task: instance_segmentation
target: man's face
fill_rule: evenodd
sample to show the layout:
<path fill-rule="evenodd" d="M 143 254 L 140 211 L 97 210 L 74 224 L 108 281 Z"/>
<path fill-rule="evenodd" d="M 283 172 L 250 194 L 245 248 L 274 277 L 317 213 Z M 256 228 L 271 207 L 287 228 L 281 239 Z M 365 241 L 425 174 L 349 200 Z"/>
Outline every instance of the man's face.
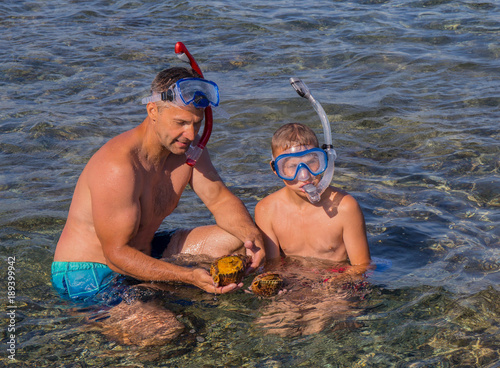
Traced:
<path fill-rule="evenodd" d="M 184 154 L 188 149 L 190 145 L 194 140 L 201 126 L 204 115 L 204 110 L 192 106 L 180 107 L 171 104 L 167 107 L 159 108 L 156 131 L 159 139 L 162 143 L 164 147 L 174 154 Z"/>

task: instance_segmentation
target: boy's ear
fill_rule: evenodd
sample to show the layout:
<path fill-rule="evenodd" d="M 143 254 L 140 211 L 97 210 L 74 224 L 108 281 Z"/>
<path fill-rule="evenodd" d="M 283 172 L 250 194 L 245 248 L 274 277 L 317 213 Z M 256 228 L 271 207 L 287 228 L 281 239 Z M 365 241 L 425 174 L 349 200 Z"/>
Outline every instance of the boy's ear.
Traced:
<path fill-rule="evenodd" d="M 269 163 L 273 172 L 277 175 L 276 172 L 275 167 L 274 160 L 271 160 Z"/>

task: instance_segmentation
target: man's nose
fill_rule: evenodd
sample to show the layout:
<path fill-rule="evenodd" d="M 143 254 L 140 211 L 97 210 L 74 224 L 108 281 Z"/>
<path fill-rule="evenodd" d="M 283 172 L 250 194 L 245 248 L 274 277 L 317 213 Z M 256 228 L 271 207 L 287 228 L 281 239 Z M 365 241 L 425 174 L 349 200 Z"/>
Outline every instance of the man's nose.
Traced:
<path fill-rule="evenodd" d="M 184 131 L 184 136 L 191 141 L 194 141 L 196 134 L 196 130 L 194 126 L 194 124 L 191 124 L 187 125 Z"/>

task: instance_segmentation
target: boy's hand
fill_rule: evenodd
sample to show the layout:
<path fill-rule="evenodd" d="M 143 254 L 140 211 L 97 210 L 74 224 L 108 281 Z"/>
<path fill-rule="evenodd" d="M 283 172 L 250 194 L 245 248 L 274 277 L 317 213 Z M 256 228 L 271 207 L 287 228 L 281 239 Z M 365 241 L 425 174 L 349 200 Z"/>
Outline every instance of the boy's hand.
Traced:
<path fill-rule="evenodd" d="M 263 246 L 259 247 L 254 242 L 250 241 L 245 241 L 244 246 L 246 249 L 246 254 L 250 256 L 251 256 L 251 264 L 246 270 L 245 274 L 247 275 L 253 272 L 254 271 L 264 262 L 265 258 L 265 251 Z"/>

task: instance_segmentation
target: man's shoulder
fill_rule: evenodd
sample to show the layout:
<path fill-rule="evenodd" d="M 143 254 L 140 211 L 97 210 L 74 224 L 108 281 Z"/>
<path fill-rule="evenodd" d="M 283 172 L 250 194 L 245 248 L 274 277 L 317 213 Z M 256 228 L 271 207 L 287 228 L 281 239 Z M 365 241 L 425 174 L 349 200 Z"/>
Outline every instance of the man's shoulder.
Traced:
<path fill-rule="evenodd" d="M 93 158 L 110 160 L 113 162 L 123 160 L 127 161 L 131 155 L 138 152 L 138 147 L 137 138 L 135 138 L 133 133 L 129 130 L 114 137 L 109 140 L 94 154 Z"/>
<path fill-rule="evenodd" d="M 138 162 L 137 154 L 133 153 L 137 151 L 132 144 L 120 135 L 111 139 L 102 146 L 91 158 L 87 164 L 85 170 L 90 179 L 98 177 L 100 182 L 104 178 L 119 180 L 124 180 L 132 175 L 136 177 Z"/>

